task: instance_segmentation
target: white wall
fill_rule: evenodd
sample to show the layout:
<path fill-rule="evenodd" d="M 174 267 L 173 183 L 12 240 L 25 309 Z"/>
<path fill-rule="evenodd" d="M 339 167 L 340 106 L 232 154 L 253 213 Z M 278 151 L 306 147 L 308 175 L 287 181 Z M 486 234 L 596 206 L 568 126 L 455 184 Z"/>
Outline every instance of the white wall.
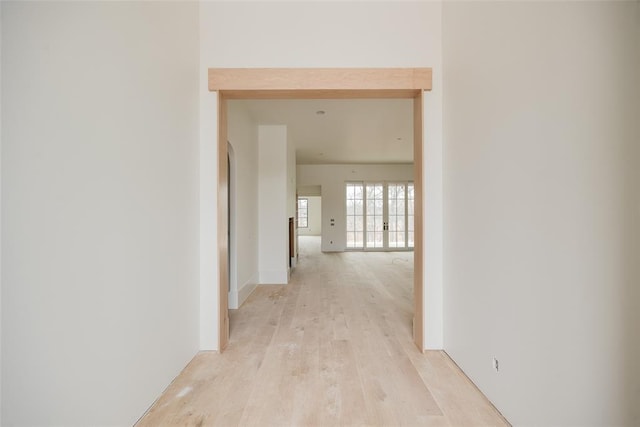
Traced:
<path fill-rule="evenodd" d="M 2 241 L 2 196 L 1 198 L 2 190 L 2 160 L 1 162 L 2 154 L 2 99 L 2 69 L 1 65 L 2 61 L 2 32 L 0 27 L 0 242 Z M 2 265 L 1 244 L 0 247 L 0 424 L 2 421 L 2 368 L 1 370 L 2 362 L 2 313 Z M 2 5 L 0 2 L 0 26 L 2 22 Z"/>
<path fill-rule="evenodd" d="M 229 308 L 234 309 L 239 307 L 255 288 L 259 280 L 258 271 L 258 146 L 257 126 L 243 107 L 237 103 L 229 102 L 228 107 L 228 138 L 233 148 L 234 161 L 232 171 L 233 192 L 234 196 L 231 219 L 231 224 L 235 237 L 231 249 L 234 254 L 231 258 Z"/>
<path fill-rule="evenodd" d="M 297 260 L 297 240 L 296 235 L 297 231 L 296 216 L 297 203 L 296 192 L 296 152 L 295 145 L 288 134 L 287 145 L 286 165 L 287 183 L 286 190 L 287 204 L 286 206 L 288 218 L 293 218 L 294 224 L 293 255 L 291 261 L 291 266 L 295 267 Z M 287 249 L 287 253 L 289 253 L 289 249 Z"/>
<path fill-rule="evenodd" d="M 192 357 L 198 349 L 198 42 L 198 4 L 192 3 L 2 2 L 2 400 L 2 425 L 132 425 Z"/>
<path fill-rule="evenodd" d="M 346 219 L 345 196 L 345 182 L 350 181 L 413 181 L 413 165 L 298 165 L 298 186 L 318 185 L 322 187 L 322 235 L 321 250 L 327 252 L 344 251 L 346 247 Z M 331 219 L 335 219 L 335 225 L 331 226 Z"/>
<path fill-rule="evenodd" d="M 320 236 L 322 227 L 321 228 L 322 212 L 321 213 L 322 205 L 322 198 L 319 196 L 304 196 L 308 200 L 307 204 L 308 208 L 308 227 L 304 228 L 299 228 L 299 235 L 307 235 Z"/>
<path fill-rule="evenodd" d="M 445 89 L 444 93 L 445 169 L 445 349 L 513 425 L 639 425 L 640 383 L 638 376 L 638 285 L 640 205 L 638 143 L 638 83 L 639 78 L 638 2 L 591 2 L 525 3 L 454 2 L 444 4 L 443 25 Z M 491 357 L 499 358 L 500 373 L 492 372 Z"/>
<path fill-rule="evenodd" d="M 259 177 L 258 181 L 259 229 L 259 279 L 261 284 L 288 284 L 289 255 L 287 190 L 287 131 L 286 126 L 280 125 L 269 126 L 258 126 L 258 165 Z"/>
<path fill-rule="evenodd" d="M 216 94 L 206 92 L 206 67 L 434 67 L 434 90 L 427 94 L 425 113 L 429 146 L 425 153 L 425 161 L 430 161 L 427 176 L 434 187 L 429 195 L 431 202 L 429 209 L 441 206 L 440 163 L 442 95 L 441 52 L 441 4 L 437 2 L 205 2 L 201 4 L 200 22 L 201 143 L 201 232 L 213 239 L 201 242 L 201 349 L 216 349 L 218 339 L 216 229 L 215 196 L 216 150 Z M 427 314 L 426 329 L 428 333 L 425 337 L 428 347 L 441 348 L 441 319 L 437 316 L 443 302 L 437 296 L 442 284 L 437 279 L 425 282 L 425 307 Z M 425 261 L 425 271 L 440 271 L 438 254 L 432 253 Z M 440 249 L 436 223 L 433 242 L 427 242 L 426 247 Z M 426 298 L 435 290 L 436 298 Z"/>

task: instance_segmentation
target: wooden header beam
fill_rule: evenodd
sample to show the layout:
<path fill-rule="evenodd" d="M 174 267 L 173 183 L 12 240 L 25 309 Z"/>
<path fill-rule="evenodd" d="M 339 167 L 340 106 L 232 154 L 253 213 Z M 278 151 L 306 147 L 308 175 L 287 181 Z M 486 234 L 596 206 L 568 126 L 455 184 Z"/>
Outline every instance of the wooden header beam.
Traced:
<path fill-rule="evenodd" d="M 250 99 L 313 98 L 413 98 L 421 91 L 432 89 L 432 68 L 264 68 L 210 68 L 208 72 L 209 91 L 222 91 L 227 99 L 252 98 Z"/>

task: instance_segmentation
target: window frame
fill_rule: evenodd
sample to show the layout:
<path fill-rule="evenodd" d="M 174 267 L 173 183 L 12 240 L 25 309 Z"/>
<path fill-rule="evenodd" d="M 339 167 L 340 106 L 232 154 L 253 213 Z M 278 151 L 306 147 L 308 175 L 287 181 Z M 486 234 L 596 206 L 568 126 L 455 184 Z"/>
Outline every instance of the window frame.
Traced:
<path fill-rule="evenodd" d="M 296 223 L 298 228 L 302 228 L 307 229 L 309 228 L 309 221 L 308 217 L 309 209 L 309 201 L 308 197 L 297 197 L 297 219 Z M 303 199 L 306 203 L 306 206 L 303 208 L 301 208 L 300 203 Z M 301 225 L 301 221 L 304 217 L 304 222 L 305 226 Z M 303 209 L 305 213 L 303 217 L 300 213 Z"/>

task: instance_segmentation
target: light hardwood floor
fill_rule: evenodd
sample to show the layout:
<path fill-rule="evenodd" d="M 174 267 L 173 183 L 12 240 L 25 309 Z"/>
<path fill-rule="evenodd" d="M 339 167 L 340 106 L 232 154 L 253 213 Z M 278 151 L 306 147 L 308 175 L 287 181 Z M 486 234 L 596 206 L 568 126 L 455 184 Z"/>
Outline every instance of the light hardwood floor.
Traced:
<path fill-rule="evenodd" d="M 224 353 L 204 352 L 197 355 L 139 422 L 137 426 L 350 426 L 377 425 L 400 426 L 504 426 L 508 424 L 444 352 L 435 351 L 421 354 L 413 344 L 411 335 L 413 254 L 409 252 L 381 253 L 362 253 L 356 252 L 321 254 L 317 237 L 301 237 L 300 260 L 289 285 L 260 285 L 240 309 L 232 311 L 230 344 Z"/>

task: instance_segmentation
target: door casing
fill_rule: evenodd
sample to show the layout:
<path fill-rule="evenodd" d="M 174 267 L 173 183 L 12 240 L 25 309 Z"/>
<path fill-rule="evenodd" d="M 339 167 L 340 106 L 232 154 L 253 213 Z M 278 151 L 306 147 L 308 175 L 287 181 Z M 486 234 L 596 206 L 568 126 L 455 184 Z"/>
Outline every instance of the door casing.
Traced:
<path fill-rule="evenodd" d="M 424 92 L 432 89 L 432 69 L 426 68 L 209 68 L 208 73 L 209 90 L 218 92 L 218 109 L 217 118 L 218 140 L 217 146 L 218 158 L 217 191 L 218 310 L 219 318 L 218 350 L 223 352 L 229 341 L 228 290 L 229 279 L 228 262 L 229 251 L 227 238 L 228 228 L 228 200 L 229 184 L 227 174 L 227 100 L 234 99 L 337 99 L 392 98 L 413 99 L 414 149 L 414 190 L 415 194 L 414 217 L 414 303 L 413 340 L 420 351 L 424 351 L 423 262 L 423 143 L 423 118 Z"/>

